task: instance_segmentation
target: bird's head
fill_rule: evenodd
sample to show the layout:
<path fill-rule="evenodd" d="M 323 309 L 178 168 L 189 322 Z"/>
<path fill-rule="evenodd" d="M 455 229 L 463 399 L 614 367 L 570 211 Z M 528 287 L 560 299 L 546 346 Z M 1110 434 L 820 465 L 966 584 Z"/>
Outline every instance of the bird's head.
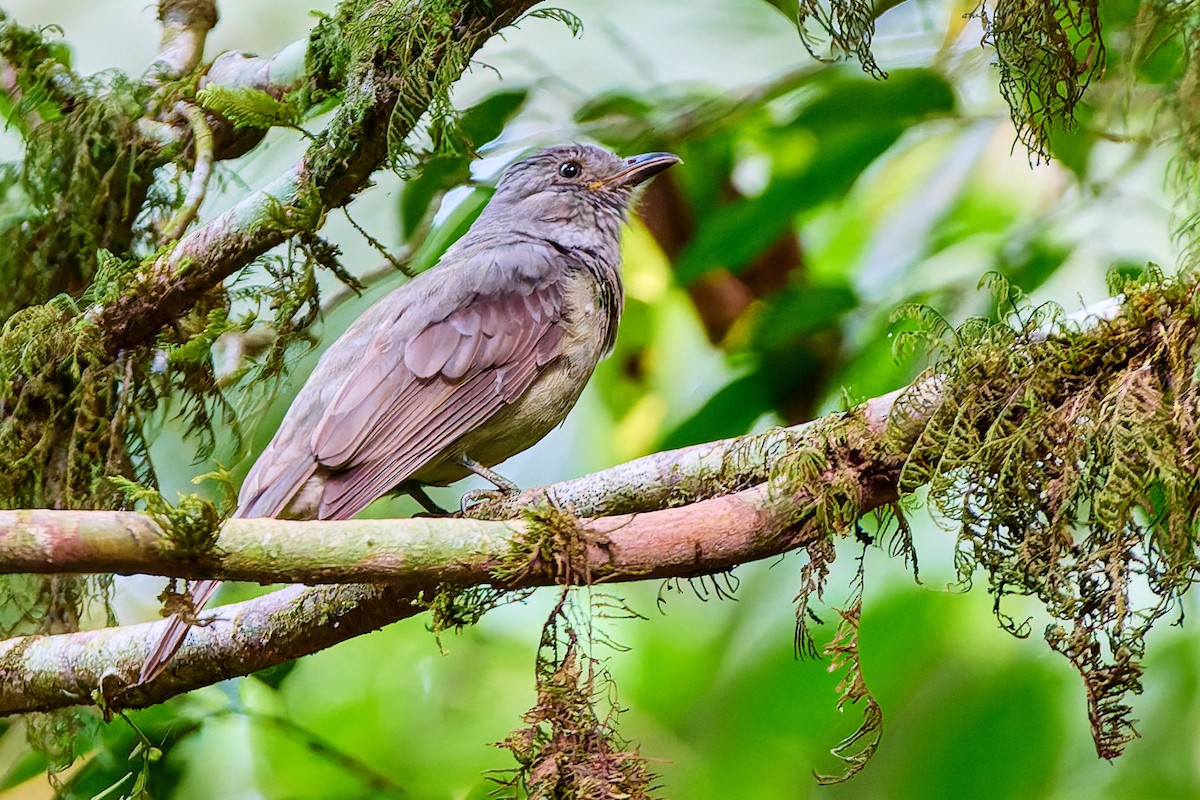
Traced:
<path fill-rule="evenodd" d="M 616 229 L 628 208 L 635 187 L 682 160 L 670 153 L 656 152 L 622 158 L 603 148 L 587 145 L 572 144 L 543 149 L 515 163 L 504 172 L 489 206 L 532 222 L 559 225 L 581 224 Z"/>

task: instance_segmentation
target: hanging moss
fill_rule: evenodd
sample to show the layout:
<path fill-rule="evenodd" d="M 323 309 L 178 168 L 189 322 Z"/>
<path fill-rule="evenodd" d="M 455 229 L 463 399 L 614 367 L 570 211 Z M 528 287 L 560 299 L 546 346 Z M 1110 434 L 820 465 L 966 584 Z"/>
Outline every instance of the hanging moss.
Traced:
<path fill-rule="evenodd" d="M 937 355 L 929 376 L 939 387 L 933 407 L 928 393 L 900 401 L 895 414 L 898 422 L 932 411 L 901 474 L 901 489 L 909 494 L 928 484 L 928 505 L 958 533 L 956 564 L 964 584 L 982 572 L 996 598 L 996 613 L 1003 627 L 1018 636 L 1028 635 L 1028 623 L 1008 616 L 1003 598 L 1022 594 L 1038 598 L 1055 621 L 1043 632 L 1048 643 L 1072 662 L 1085 681 L 1095 744 L 1101 757 L 1114 758 L 1134 735 L 1127 695 L 1140 692 L 1144 637 L 1157 620 L 1171 611 L 1195 578 L 1198 564 L 1196 507 L 1200 507 L 1200 458 L 1195 447 L 1200 401 L 1197 338 L 1200 310 L 1193 273 L 1169 279 L 1152 267 L 1141 282 L 1115 281 L 1125 300 L 1121 317 L 1081 330 L 1065 321 L 1058 306 L 1029 307 L 1016 290 L 993 277 L 1003 320 L 973 319 L 953 330 L 928 309 L 909 309 L 921 322 L 920 334 L 935 341 Z"/>
<path fill-rule="evenodd" d="M 1101 34 L 1098 0 L 995 0 L 991 3 L 981 2 L 976 11 L 986 31 L 984 42 L 994 47 L 997 57 L 1000 90 L 1009 107 L 1018 139 L 1035 157 L 1048 158 L 1050 133 L 1057 128 L 1071 128 L 1075 123 L 1076 110 L 1088 85 L 1102 74 L 1105 66 L 1105 46 Z"/>
<path fill-rule="evenodd" d="M 646 800 L 653 796 L 654 776 L 646 759 L 617 733 L 616 724 L 618 711 L 611 682 L 599 661 L 587 651 L 586 645 L 594 645 L 591 635 L 581 636 L 579 631 L 595 632 L 593 616 L 602 612 L 591 607 L 596 600 L 615 600 L 615 605 L 607 605 L 602 613 L 611 617 L 614 608 L 625 608 L 617 599 L 592 596 L 580 619 L 572 619 L 575 590 L 566 587 L 543 629 L 535 667 L 537 703 L 524 717 L 525 727 L 519 728 L 497 745 L 510 751 L 519 765 L 515 770 L 492 777 L 499 787 L 494 794 L 499 797 L 586 800 L 602 798 L 624 798 Z"/>
<path fill-rule="evenodd" d="M 795 11 L 797 24 L 802 43 L 813 57 L 822 60 L 840 56 L 852 56 L 858 60 L 864 72 L 876 78 L 887 78 L 887 73 L 876 64 L 871 47 L 875 30 L 876 4 L 868 0 L 798 0 Z"/>

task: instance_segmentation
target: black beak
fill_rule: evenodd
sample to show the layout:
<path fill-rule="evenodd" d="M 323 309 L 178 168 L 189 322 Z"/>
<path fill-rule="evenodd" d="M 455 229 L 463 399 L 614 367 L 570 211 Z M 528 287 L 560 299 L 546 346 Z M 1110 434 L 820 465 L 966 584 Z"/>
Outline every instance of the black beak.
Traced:
<path fill-rule="evenodd" d="M 604 183 L 632 187 L 642 183 L 672 166 L 683 162 L 680 158 L 672 153 L 662 152 L 653 152 L 634 156 L 624 159 L 625 167 L 621 171 L 605 180 Z"/>

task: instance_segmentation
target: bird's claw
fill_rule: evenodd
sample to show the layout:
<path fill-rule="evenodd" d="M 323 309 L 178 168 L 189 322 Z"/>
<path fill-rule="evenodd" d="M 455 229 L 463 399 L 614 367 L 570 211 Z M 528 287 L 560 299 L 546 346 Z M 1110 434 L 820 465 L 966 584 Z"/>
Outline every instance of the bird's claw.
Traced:
<path fill-rule="evenodd" d="M 499 501 L 513 494 L 497 489 L 476 489 L 465 492 L 462 496 L 460 503 L 460 514 L 467 515 L 470 510 L 478 506 L 494 500 Z"/>

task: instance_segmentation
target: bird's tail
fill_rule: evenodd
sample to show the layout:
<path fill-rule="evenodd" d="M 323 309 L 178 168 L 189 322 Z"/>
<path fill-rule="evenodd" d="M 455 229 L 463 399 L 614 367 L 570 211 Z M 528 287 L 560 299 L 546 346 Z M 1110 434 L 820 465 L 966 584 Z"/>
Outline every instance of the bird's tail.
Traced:
<path fill-rule="evenodd" d="M 169 620 L 166 628 L 157 641 L 141 668 L 136 685 L 142 685 L 156 678 L 165 668 L 173 656 L 183 643 L 192 625 L 175 614 Z M 198 613 L 212 597 L 219 585 L 217 580 L 202 580 L 189 584 L 194 613 Z"/>

